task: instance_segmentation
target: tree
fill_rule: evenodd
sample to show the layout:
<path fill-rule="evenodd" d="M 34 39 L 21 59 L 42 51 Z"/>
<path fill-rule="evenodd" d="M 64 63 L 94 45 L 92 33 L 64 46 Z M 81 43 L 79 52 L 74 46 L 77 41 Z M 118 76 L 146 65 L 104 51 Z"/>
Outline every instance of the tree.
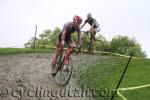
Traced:
<path fill-rule="evenodd" d="M 49 42 L 51 37 L 52 31 L 50 29 L 49 30 L 45 30 L 44 33 L 45 37 Z"/>
<path fill-rule="evenodd" d="M 28 42 L 24 44 L 25 48 L 33 48 L 34 46 L 35 37 L 32 37 Z M 38 40 L 38 39 L 37 38 L 37 40 Z M 35 45 L 36 45 L 36 44 L 35 43 Z"/>
<path fill-rule="evenodd" d="M 44 33 L 42 33 L 39 35 L 40 39 L 45 39 L 50 40 L 51 35 L 52 31 L 49 29 L 47 30 L 45 30 Z"/>
<path fill-rule="evenodd" d="M 145 52 L 142 51 L 141 46 L 136 40 L 135 38 L 129 38 L 128 36 L 124 36 L 118 35 L 114 37 L 113 37 L 112 41 L 107 41 L 105 37 L 101 35 L 99 35 L 98 37 L 97 35 L 97 40 L 99 41 L 95 41 L 94 46 L 94 50 L 101 51 L 117 53 L 126 55 L 130 55 L 132 52 L 133 56 L 142 57 L 146 57 L 146 56 Z M 36 39 L 36 42 L 35 47 L 38 48 L 46 48 L 46 45 L 51 46 L 56 46 L 56 42 L 59 34 L 61 32 L 60 28 L 56 27 L 52 32 L 50 29 L 45 30 L 42 34 L 39 35 L 39 38 Z M 34 43 L 35 37 L 32 37 L 28 42 L 24 44 L 26 48 L 32 48 L 34 47 Z M 87 49 L 89 45 L 89 39 L 86 40 L 85 38 L 83 41 L 83 49 Z M 73 35 L 72 33 L 72 37 L 75 42 L 78 40 L 78 36 L 76 32 Z M 88 36 L 86 37 L 88 38 Z"/>
<path fill-rule="evenodd" d="M 49 44 L 55 46 L 58 36 L 61 31 L 60 28 L 56 27 L 52 33 L 51 36 Z"/>
<path fill-rule="evenodd" d="M 45 30 L 44 32 L 39 35 L 39 38 L 36 38 L 36 40 L 35 47 L 38 48 L 45 48 L 45 44 L 46 46 L 50 41 L 51 36 L 52 32 L 50 29 Z M 35 39 L 35 37 L 32 37 L 28 42 L 24 44 L 25 46 L 25 48 L 33 48 Z"/>
<path fill-rule="evenodd" d="M 143 57 L 146 57 L 145 52 L 142 51 L 141 46 L 136 40 L 135 38 L 130 39 L 128 36 L 122 36 L 118 35 L 114 37 L 111 42 L 111 48 L 112 52 L 118 53 L 121 54 L 130 55 L 132 52 L 133 56 Z"/>
<path fill-rule="evenodd" d="M 97 51 L 101 51 L 110 52 L 110 42 L 106 40 L 106 38 L 102 35 L 99 34 L 97 37 L 97 41 L 95 41 L 94 45 L 94 49 Z"/>

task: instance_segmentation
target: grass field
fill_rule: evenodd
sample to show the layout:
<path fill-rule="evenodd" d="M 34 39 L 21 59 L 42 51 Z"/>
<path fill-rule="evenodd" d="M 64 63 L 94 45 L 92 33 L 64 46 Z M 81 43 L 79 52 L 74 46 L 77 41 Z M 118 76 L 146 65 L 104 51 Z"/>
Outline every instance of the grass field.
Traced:
<path fill-rule="evenodd" d="M 23 53 L 47 53 L 54 52 L 54 49 L 38 49 L 24 48 L 0 48 L 0 54 L 10 54 Z"/>
<path fill-rule="evenodd" d="M 114 89 L 116 86 L 124 69 L 126 64 L 128 60 L 128 58 L 120 57 L 105 57 L 101 58 L 96 58 L 98 59 L 91 62 L 89 61 L 86 62 L 81 64 L 83 66 L 78 66 L 81 67 L 76 69 L 78 69 L 76 79 L 77 85 L 80 87 L 84 87 L 92 89 Z M 124 78 L 120 86 L 120 88 L 134 87 L 137 86 L 148 84 L 150 84 L 150 59 L 145 59 L 135 58 L 131 60 L 131 63 L 130 63 Z M 121 91 L 119 92 L 129 100 L 149 100 L 150 98 L 150 93 L 149 95 L 150 89 L 150 87 L 146 87 L 148 88 L 144 88 L 133 90 L 125 91 Z M 96 100 L 105 100 L 109 98 L 105 97 L 107 98 L 100 97 L 95 97 Z M 123 99 L 118 96 L 113 100 L 121 100 Z M 89 60 L 89 59 L 90 58 L 86 59 Z M 94 55 L 93 58 L 94 60 Z"/>
<path fill-rule="evenodd" d="M 115 88 L 128 60 L 129 59 L 124 57 L 120 57 L 100 56 L 92 55 L 83 57 L 85 55 L 79 55 L 82 56 L 82 60 L 79 56 L 80 59 L 79 64 L 80 65 L 76 65 L 76 67 L 77 71 L 73 74 L 75 74 L 76 83 L 79 87 L 83 87 L 83 86 L 90 89 L 113 89 Z M 147 59 L 133 58 L 130 63 L 124 78 L 120 86 L 120 88 L 124 88 L 131 87 L 139 86 L 147 84 L 150 84 L 150 59 Z M 121 91 L 119 92 L 129 100 L 149 100 L 150 98 L 150 87 L 146 87 L 148 88 L 144 88 L 133 90 L 125 91 Z M 23 53 L 47 53 L 54 52 L 54 49 L 35 49 L 23 48 L 0 48 L 0 55 L 10 54 Z M 107 98 L 102 97 L 95 97 L 96 100 L 105 100 L 109 98 L 105 97 Z M 113 100 L 121 100 L 123 99 L 118 96 Z"/>

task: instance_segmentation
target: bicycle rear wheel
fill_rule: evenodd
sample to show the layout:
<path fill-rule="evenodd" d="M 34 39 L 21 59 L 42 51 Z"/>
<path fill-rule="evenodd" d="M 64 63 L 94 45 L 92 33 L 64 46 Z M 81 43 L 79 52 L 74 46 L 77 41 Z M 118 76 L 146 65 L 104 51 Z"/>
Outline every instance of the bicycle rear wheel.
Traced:
<path fill-rule="evenodd" d="M 63 70 L 64 64 L 64 59 L 62 60 L 60 70 L 59 69 L 55 77 L 55 82 L 59 85 L 65 86 L 69 81 L 71 77 L 73 69 L 73 65 L 72 60 L 71 58 L 68 58 L 66 64 L 68 70 L 66 71 Z"/>

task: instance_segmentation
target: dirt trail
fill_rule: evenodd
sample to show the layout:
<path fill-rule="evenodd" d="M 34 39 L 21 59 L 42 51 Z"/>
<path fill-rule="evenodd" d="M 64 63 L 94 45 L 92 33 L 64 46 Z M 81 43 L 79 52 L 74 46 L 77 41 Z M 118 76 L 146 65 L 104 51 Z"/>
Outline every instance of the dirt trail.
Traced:
<path fill-rule="evenodd" d="M 0 100 L 82 100 L 80 98 L 74 97 L 76 98 L 71 97 L 72 95 L 73 94 L 64 94 L 65 88 L 67 92 L 68 93 L 69 93 L 70 89 L 67 88 L 72 88 L 72 86 L 71 84 L 64 88 L 57 85 L 53 82 L 53 79 L 50 74 L 50 69 L 52 57 L 52 54 L 46 53 L 35 53 L 33 54 L 18 54 L 4 55 L 0 55 Z M 86 100 L 89 100 L 86 98 L 82 98 L 82 99 Z M 79 59 L 77 59 L 81 62 L 83 60 Z M 62 97 L 66 95 L 68 97 Z"/>

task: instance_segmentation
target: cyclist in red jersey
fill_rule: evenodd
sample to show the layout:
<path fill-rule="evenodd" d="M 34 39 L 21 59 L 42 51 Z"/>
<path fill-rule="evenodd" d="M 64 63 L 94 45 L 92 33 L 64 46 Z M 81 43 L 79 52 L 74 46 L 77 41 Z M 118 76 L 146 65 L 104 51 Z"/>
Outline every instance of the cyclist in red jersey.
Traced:
<path fill-rule="evenodd" d="M 69 48 L 67 48 L 64 56 L 65 56 L 64 64 L 66 63 L 66 59 L 74 52 L 76 46 L 72 38 L 71 39 L 71 34 L 75 32 L 76 30 L 78 34 L 78 46 L 81 46 L 82 41 L 81 36 L 80 25 L 82 22 L 82 18 L 79 16 L 75 16 L 74 15 L 73 22 L 69 22 L 65 24 L 64 23 L 63 29 L 60 33 L 58 37 L 58 39 L 56 45 L 56 53 L 52 61 L 52 69 L 51 73 L 55 73 L 55 69 L 56 61 L 61 49 L 63 48 L 65 44 L 68 44 L 69 46 Z M 64 66 L 64 70 L 67 70 L 66 66 Z"/>

